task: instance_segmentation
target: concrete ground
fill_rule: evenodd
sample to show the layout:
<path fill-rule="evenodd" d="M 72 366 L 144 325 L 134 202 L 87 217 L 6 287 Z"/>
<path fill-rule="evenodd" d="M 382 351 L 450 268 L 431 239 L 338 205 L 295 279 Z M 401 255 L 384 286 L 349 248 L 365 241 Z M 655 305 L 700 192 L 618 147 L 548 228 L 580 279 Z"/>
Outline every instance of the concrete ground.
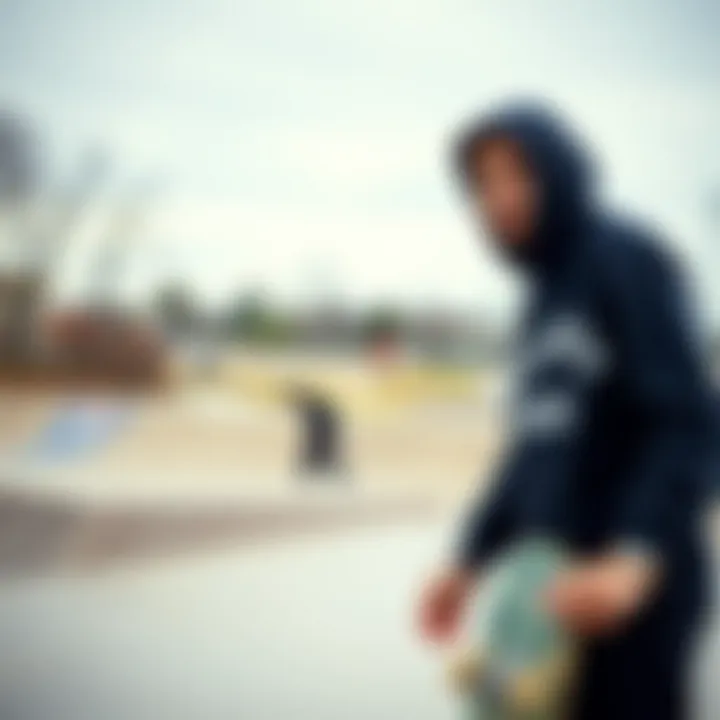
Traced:
<path fill-rule="evenodd" d="M 230 549 L 213 555 L 139 564 L 121 571 L 72 577 L 38 578 L 4 583 L 0 591 L 0 717 L 4 720 L 263 720 L 368 720 L 443 720 L 454 716 L 455 705 L 443 689 L 440 659 L 419 644 L 413 633 L 411 611 L 417 586 L 447 539 L 442 523 L 355 530 L 322 537 L 306 537 L 264 547 Z M 720 650 L 718 635 L 715 631 L 699 675 L 702 720 L 717 718 L 720 700 L 716 679 Z"/>
<path fill-rule="evenodd" d="M 311 720 L 408 718 L 434 720 L 449 717 L 450 706 L 443 692 L 435 659 L 420 648 L 413 637 L 409 613 L 415 588 L 424 567 L 436 550 L 438 534 L 434 528 L 411 527 L 357 531 L 323 539 L 307 538 L 270 547 L 236 551 L 160 565 L 150 564 L 107 575 L 27 580 L 4 585 L 0 593 L 0 717 L 9 720 L 280 720 L 290 717 Z"/>

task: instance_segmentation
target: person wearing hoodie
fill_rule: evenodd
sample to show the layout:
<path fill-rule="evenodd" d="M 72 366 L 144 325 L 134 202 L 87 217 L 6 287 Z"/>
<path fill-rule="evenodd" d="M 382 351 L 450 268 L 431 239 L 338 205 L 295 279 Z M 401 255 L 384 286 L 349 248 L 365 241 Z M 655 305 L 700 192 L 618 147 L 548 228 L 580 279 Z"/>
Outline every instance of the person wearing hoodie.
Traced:
<path fill-rule="evenodd" d="M 585 653 L 573 717 L 578 720 L 680 720 L 687 717 L 689 656 L 707 600 L 705 545 L 701 522 L 707 497 L 706 470 L 712 426 L 712 393 L 677 261 L 651 232 L 604 210 L 596 194 L 593 164 L 584 146 L 554 113 L 540 106 L 508 108 L 468 126 L 455 147 L 455 168 L 472 207 L 498 252 L 527 278 L 529 302 L 518 332 L 516 391 L 507 450 L 493 483 L 468 515 L 454 561 L 437 573 L 421 592 L 418 615 L 422 633 L 434 641 L 448 641 L 457 631 L 471 593 L 495 555 L 520 538 L 549 536 L 567 544 L 577 560 L 558 577 L 542 602 L 584 640 Z"/>

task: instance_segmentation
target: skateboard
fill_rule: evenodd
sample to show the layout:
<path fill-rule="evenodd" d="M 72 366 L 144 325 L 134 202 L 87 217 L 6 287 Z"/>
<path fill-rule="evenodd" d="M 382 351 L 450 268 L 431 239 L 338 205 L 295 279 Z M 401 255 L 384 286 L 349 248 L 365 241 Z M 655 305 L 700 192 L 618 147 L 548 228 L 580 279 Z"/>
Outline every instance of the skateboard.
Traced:
<path fill-rule="evenodd" d="M 519 543 L 506 551 L 497 561 L 474 600 L 466 641 L 467 649 L 453 659 L 449 669 L 450 681 L 461 697 L 463 717 L 469 720 L 564 720 L 567 716 L 573 679 L 578 661 L 576 642 L 552 617 L 543 605 L 542 596 L 552 578 L 568 561 L 568 555 L 558 544 L 543 540 L 528 540 Z"/>

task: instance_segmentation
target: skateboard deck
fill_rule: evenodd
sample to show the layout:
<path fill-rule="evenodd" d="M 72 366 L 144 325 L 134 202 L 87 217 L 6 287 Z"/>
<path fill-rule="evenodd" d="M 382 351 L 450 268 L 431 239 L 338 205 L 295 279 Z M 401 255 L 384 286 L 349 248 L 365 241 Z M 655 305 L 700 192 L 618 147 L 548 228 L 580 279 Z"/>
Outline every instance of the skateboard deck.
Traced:
<path fill-rule="evenodd" d="M 559 545 L 545 540 L 528 540 L 515 545 L 498 559 L 475 599 L 466 643 L 467 649 L 454 660 L 450 667 L 450 679 L 460 694 L 464 720 L 565 720 L 577 657 L 577 650 L 572 637 L 552 617 L 543 605 L 542 596 L 554 576 L 568 561 L 567 555 Z"/>

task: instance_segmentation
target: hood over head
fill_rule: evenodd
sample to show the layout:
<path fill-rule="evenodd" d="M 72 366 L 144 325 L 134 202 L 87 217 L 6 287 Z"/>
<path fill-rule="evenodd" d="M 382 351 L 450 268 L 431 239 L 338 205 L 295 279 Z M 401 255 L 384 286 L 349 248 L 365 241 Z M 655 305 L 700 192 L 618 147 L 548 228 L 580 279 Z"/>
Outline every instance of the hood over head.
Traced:
<path fill-rule="evenodd" d="M 508 138 L 516 142 L 524 154 L 541 187 L 541 212 L 536 232 L 526 247 L 510 251 L 514 258 L 525 264 L 534 265 L 552 264 L 568 246 L 580 239 L 583 224 L 592 210 L 593 174 L 589 153 L 555 113 L 539 104 L 526 104 L 507 107 L 470 124 L 461 134 L 454 148 L 454 168 L 463 184 L 467 185 L 471 159 L 489 139 L 499 137 Z"/>

